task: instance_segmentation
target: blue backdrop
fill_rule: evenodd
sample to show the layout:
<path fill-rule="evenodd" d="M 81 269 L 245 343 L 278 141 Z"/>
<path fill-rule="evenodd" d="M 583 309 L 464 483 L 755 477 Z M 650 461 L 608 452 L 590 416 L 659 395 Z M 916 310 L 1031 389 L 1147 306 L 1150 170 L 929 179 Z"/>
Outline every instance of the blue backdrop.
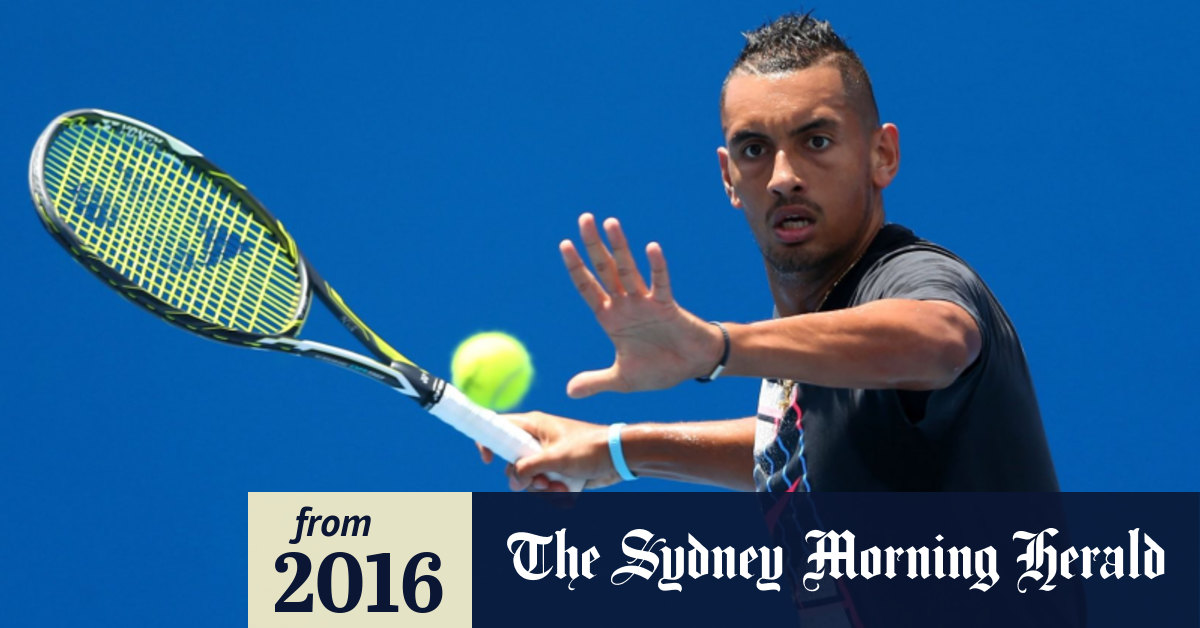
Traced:
<path fill-rule="evenodd" d="M 385 387 L 312 361 L 233 349 L 180 332 L 127 304 L 72 262 L 41 229 L 29 201 L 25 171 L 32 142 L 57 113 L 80 107 L 104 108 L 145 120 L 186 140 L 245 183 L 282 219 L 310 258 L 368 323 L 418 363 L 446 374 L 453 345 L 472 332 L 500 328 L 523 338 L 534 355 L 538 378 L 524 407 L 604 422 L 736 417 L 752 413 L 758 382 L 737 379 L 655 393 L 568 400 L 564 383 L 577 371 L 609 364 L 612 349 L 562 270 L 557 248 L 583 210 L 621 218 L 632 241 L 663 243 L 680 303 L 705 318 L 745 322 L 770 316 L 771 305 L 758 253 L 742 217 L 725 202 L 717 166 L 719 85 L 743 40 L 738 34 L 796 6 L 786 2 L 542 3 L 482 8 L 454 1 L 409 8 L 386 2 L 45 3 L 9 2 L 0 29 L 0 84 L 6 85 L 0 134 L 1 261 L 10 278 L 2 329 L 8 350 L 0 390 L 5 426 L 0 442 L 5 566 L 0 598 L 30 614 L 30 620 L 156 618 L 183 607 L 199 626 L 237 618 L 243 609 L 246 491 L 504 490 L 500 467 L 483 468 L 470 444 Z M 1005 304 L 1024 341 L 1064 490 L 1197 490 L 1196 429 L 1185 399 L 1195 383 L 1197 275 L 1191 264 L 1196 215 L 1197 58 L 1190 29 L 1200 12 L 1190 3 L 1101 3 L 1078 7 L 1065 3 L 825 3 L 816 7 L 856 47 L 871 73 L 883 117 L 900 127 L 903 159 L 899 177 L 885 195 L 889 218 L 957 251 L 977 268 Z M 350 340 L 332 320 L 317 316 L 306 332 L 316 339 Z M 190 556 L 188 574 L 160 578 L 173 557 Z M 681 490 L 685 485 L 643 481 L 616 490 Z"/>

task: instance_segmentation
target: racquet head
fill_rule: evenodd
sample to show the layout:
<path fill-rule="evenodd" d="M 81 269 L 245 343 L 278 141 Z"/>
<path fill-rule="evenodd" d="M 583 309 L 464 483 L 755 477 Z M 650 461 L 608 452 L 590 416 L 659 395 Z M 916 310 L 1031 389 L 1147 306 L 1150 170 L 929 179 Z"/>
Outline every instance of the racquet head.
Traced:
<path fill-rule="evenodd" d="M 311 303 L 308 270 L 289 234 L 242 185 L 183 142 L 145 123 L 101 110 L 77 110 L 59 116 L 41 135 L 31 156 L 30 183 L 35 206 L 45 227 L 79 262 L 120 293 L 160 317 L 193 332 L 222 341 L 255 346 L 257 338 L 297 335 Z"/>
<path fill-rule="evenodd" d="M 74 258 L 117 291 L 167 321 L 198 334 L 224 342 L 315 357 L 347 368 L 388 385 L 413 399 L 447 423 L 511 461 L 540 449 L 536 439 L 520 428 L 471 402 L 459 391 L 415 365 L 371 331 L 309 265 L 281 224 L 239 183 L 185 143 L 150 125 L 116 114 L 90 109 L 68 112 L 52 122 L 37 140 L 30 162 L 30 187 L 36 209 L 45 227 Z M 377 358 L 369 358 L 329 344 L 296 339 L 308 313 L 314 293 Z"/>

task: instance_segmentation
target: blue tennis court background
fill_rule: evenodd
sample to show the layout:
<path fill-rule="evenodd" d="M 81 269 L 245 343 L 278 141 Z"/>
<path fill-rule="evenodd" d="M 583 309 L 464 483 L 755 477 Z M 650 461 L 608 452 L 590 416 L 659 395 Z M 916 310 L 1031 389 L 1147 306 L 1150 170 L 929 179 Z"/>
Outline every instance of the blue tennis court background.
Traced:
<path fill-rule="evenodd" d="M 736 379 L 648 394 L 569 401 L 563 391 L 571 373 L 608 364 L 611 348 L 562 270 L 556 247 L 583 210 L 621 218 L 632 241 L 663 243 L 680 303 L 705 318 L 745 322 L 769 316 L 771 307 L 758 254 L 741 215 L 727 206 L 717 174 L 717 90 L 742 41 L 738 33 L 797 6 L 785 2 L 548 3 L 483 8 L 456 2 L 401 7 L 393 3 L 9 3 L 0 24 L 2 263 L 11 273 L 2 322 L 7 353 L 0 388 L 5 427 L 0 443 L 5 571 L 1 597 L 9 611 L 36 621 L 162 618 L 181 610 L 200 626 L 240 615 L 243 604 L 246 491 L 504 490 L 500 467 L 483 468 L 470 444 L 385 387 L 312 361 L 234 349 L 181 333 L 127 304 L 72 262 L 41 229 L 27 196 L 27 153 L 44 125 L 65 109 L 96 106 L 143 119 L 191 143 L 251 188 L 286 224 L 302 248 L 366 321 L 419 364 L 445 374 L 454 343 L 476 330 L 502 329 L 520 336 L 533 352 L 539 375 L 525 406 L 602 422 L 742 417 L 754 409 L 757 382 Z M 977 268 L 1005 304 L 1024 341 L 1064 490 L 1197 490 L 1194 416 L 1197 286 L 1192 250 L 1197 228 L 1197 57 L 1190 28 L 1200 13 L 1188 3 L 1013 3 L 972 8 L 948 3 L 827 2 L 816 6 L 855 46 L 871 71 L 883 118 L 899 124 L 903 157 L 900 175 L 884 197 L 889 218 L 957 251 Z M 306 331 L 316 339 L 352 340 L 321 312 Z M 642 480 L 618 489 L 679 490 L 687 486 Z"/>

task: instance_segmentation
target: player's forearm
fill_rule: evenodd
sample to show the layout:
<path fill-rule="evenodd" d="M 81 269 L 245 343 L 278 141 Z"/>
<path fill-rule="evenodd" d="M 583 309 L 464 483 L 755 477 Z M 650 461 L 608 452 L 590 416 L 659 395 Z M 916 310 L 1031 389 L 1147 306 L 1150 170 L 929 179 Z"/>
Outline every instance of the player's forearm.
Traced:
<path fill-rule="evenodd" d="M 876 389 L 883 388 L 930 390 L 946 387 L 975 359 L 979 350 L 978 332 L 972 319 L 958 306 L 945 302 L 892 299 L 873 302 L 857 307 L 831 312 L 808 314 L 743 325 L 727 325 L 733 346 L 725 373 L 736 375 L 785 378 L 831 387 Z"/>
<path fill-rule="evenodd" d="M 622 432 L 622 447 L 628 464 L 635 475 L 719 486 L 739 490 L 754 490 L 753 475 L 753 446 L 755 430 L 754 417 L 742 419 L 666 424 L 643 423 L 627 425 Z"/>

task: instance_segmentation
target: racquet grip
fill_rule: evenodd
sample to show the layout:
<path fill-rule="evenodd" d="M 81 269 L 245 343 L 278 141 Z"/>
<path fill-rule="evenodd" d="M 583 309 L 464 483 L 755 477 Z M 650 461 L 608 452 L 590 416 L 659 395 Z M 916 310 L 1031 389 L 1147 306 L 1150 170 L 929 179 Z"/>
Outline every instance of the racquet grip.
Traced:
<path fill-rule="evenodd" d="M 541 446 L 532 435 L 493 411 L 482 407 L 469 400 L 462 392 L 447 382 L 441 399 L 429 409 L 430 413 L 508 461 L 513 462 L 525 456 L 541 451 Z M 554 473 L 547 473 L 550 479 L 565 483 L 572 492 L 582 491 L 584 481 Z"/>

